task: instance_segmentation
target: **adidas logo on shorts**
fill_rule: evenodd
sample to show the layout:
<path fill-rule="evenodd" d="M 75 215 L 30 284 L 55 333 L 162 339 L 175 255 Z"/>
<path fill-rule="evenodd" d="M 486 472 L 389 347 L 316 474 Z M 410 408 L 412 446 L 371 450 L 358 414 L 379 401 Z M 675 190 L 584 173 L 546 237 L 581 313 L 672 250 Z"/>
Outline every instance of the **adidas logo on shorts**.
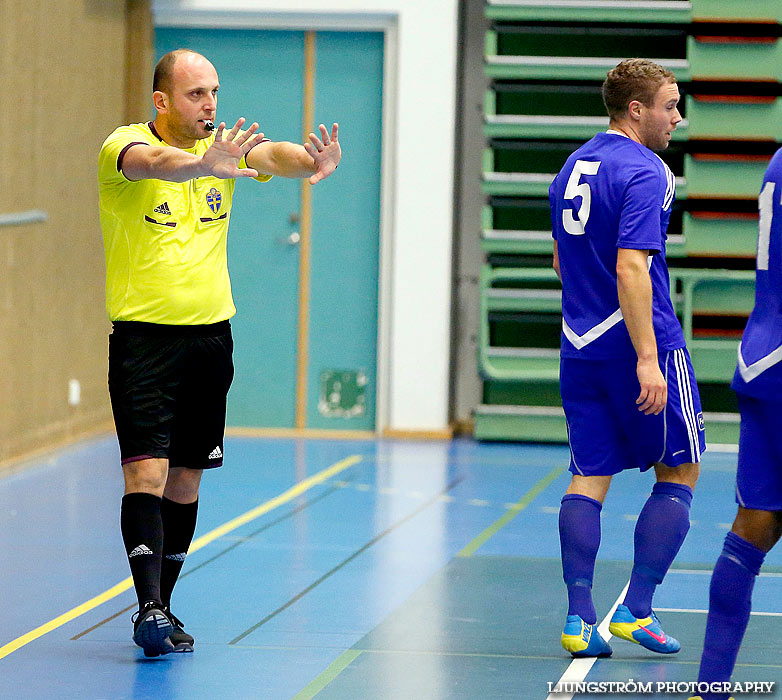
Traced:
<path fill-rule="evenodd" d="M 151 549 L 149 549 L 146 545 L 142 544 L 132 550 L 128 555 L 129 559 L 130 558 L 141 555 L 150 555 L 154 554 Z"/>
<path fill-rule="evenodd" d="M 218 459 L 223 457 L 223 453 L 218 445 L 209 455 L 208 459 Z"/>

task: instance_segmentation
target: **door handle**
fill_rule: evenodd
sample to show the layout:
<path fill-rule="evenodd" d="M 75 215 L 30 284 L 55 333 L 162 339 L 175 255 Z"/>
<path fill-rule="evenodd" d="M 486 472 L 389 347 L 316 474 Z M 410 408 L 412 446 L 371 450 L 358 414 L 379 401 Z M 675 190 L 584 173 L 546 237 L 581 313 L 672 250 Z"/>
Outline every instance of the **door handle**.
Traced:
<path fill-rule="evenodd" d="M 278 243 L 287 245 L 292 246 L 298 245 L 301 239 L 300 232 L 295 231 L 287 236 L 277 238 Z"/>

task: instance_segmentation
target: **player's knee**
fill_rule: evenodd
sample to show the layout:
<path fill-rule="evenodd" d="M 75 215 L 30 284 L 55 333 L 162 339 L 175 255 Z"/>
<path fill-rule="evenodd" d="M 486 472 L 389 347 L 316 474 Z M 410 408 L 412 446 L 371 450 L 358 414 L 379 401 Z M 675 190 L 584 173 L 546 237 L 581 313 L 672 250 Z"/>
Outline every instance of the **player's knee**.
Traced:
<path fill-rule="evenodd" d="M 699 463 L 684 463 L 674 467 L 669 467 L 661 463 L 655 464 L 655 470 L 657 481 L 665 481 L 685 485 L 694 490 L 700 473 L 700 467 Z"/>
<path fill-rule="evenodd" d="M 700 463 L 688 463 L 679 466 L 683 468 L 681 474 L 685 484 L 694 489 L 697 483 L 700 473 Z"/>
<path fill-rule="evenodd" d="M 578 475 L 573 475 L 566 494 L 574 494 L 586 496 L 595 500 L 602 504 L 604 501 L 611 483 L 612 477 L 603 475 L 586 477 Z"/>
<path fill-rule="evenodd" d="M 775 511 L 768 511 L 749 509 L 740 507 L 732 528 L 732 532 L 764 552 L 770 551 L 782 536 L 782 513 Z"/>

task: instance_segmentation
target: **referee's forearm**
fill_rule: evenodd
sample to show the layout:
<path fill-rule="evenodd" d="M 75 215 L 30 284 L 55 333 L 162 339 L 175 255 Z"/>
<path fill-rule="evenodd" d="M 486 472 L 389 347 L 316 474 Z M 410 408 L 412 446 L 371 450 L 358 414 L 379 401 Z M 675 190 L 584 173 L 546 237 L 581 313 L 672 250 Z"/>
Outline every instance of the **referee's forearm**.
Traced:
<path fill-rule="evenodd" d="M 154 157 L 150 164 L 148 177 L 174 182 L 183 182 L 209 174 L 203 163 L 203 158 L 180 150 L 165 148 L 158 156 Z"/>
<path fill-rule="evenodd" d="M 175 148 L 155 148 L 147 150 L 140 159 L 131 148 L 123 161 L 122 170 L 126 177 L 131 180 L 155 179 L 173 182 L 183 182 L 209 174 L 204 165 L 202 157 Z"/>
<path fill-rule="evenodd" d="M 274 175 L 291 178 L 300 178 L 312 176 L 316 169 L 315 164 L 313 159 L 301 145 L 289 142 L 278 142 L 274 144 L 273 157 L 273 168 L 275 172 L 267 173 Z"/>

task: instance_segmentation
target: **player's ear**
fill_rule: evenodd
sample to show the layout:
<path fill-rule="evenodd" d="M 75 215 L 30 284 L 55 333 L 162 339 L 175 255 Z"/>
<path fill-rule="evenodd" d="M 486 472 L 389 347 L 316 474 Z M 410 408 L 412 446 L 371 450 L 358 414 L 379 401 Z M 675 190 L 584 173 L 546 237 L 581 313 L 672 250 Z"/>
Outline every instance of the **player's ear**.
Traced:
<path fill-rule="evenodd" d="M 161 91 L 154 91 L 153 94 L 153 103 L 156 110 L 160 113 L 164 113 L 168 111 L 169 98 L 167 94 Z"/>
<path fill-rule="evenodd" d="M 641 116 L 641 111 L 643 106 L 641 102 L 637 100 L 632 100 L 628 106 L 628 116 L 632 119 L 639 120 Z"/>

